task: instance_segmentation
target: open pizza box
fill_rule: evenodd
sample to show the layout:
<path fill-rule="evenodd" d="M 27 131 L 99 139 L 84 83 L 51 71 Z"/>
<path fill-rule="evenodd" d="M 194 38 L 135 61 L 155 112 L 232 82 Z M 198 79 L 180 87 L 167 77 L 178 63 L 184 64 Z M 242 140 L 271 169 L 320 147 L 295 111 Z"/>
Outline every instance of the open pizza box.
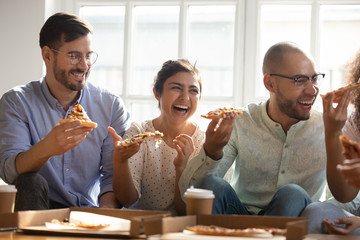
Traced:
<path fill-rule="evenodd" d="M 172 217 L 166 217 L 159 219 L 151 219 L 145 220 L 145 225 L 152 226 L 152 234 L 162 234 L 158 239 L 189 239 L 193 240 L 202 239 L 210 239 L 210 237 L 221 239 L 225 239 L 219 236 L 217 237 L 183 233 L 184 229 L 189 226 L 202 225 L 212 225 L 229 228 L 238 229 L 242 229 L 250 227 L 261 226 L 280 228 L 287 229 L 286 236 L 273 237 L 276 239 L 301 240 L 307 234 L 308 220 L 304 218 L 277 217 L 263 216 L 227 215 L 200 215 L 196 216 Z M 237 237 L 225 237 L 231 240 Z M 258 238 L 250 238 L 254 240 Z"/>
<path fill-rule="evenodd" d="M 17 213 L 1 213 L 0 216 L 0 231 L 4 231 L 15 230 L 17 227 Z"/>
<path fill-rule="evenodd" d="M 55 235 L 70 236 L 102 237 L 123 238 L 137 237 L 138 238 L 145 238 L 146 235 L 144 223 L 146 218 L 149 221 L 156 221 L 166 216 L 171 216 L 170 212 L 162 211 L 131 210 L 115 209 L 89 208 L 82 208 L 72 207 L 70 208 L 48 210 L 26 211 L 21 211 L 17 212 L 18 222 L 17 226 L 19 232 L 27 234 Z M 61 222 L 69 218 L 71 223 L 71 216 L 75 216 L 75 212 L 77 217 L 82 215 L 87 218 L 84 222 L 88 221 L 89 224 L 92 221 L 98 222 L 103 220 L 107 223 L 106 221 L 114 222 L 114 225 L 120 222 L 122 227 L 121 229 L 85 229 L 80 227 L 75 229 L 72 227 L 64 228 L 58 224 L 52 224 L 52 220 L 56 219 Z"/>

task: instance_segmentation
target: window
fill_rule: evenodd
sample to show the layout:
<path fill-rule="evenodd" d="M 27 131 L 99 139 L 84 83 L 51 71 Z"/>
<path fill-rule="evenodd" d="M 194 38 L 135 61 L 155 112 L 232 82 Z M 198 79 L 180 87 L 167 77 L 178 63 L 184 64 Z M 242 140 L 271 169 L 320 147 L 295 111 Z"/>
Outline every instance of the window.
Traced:
<path fill-rule="evenodd" d="M 79 14 L 90 22 L 95 27 L 94 48 L 99 54 L 98 62 L 94 66 L 90 81 L 110 89 L 121 96 L 130 110 L 133 121 L 141 121 L 155 117 L 159 114 L 152 92 L 153 79 L 163 62 L 170 59 L 186 58 L 199 67 L 203 76 L 203 91 L 199 108 L 194 120 L 206 127 L 208 121 L 198 118 L 199 115 L 220 106 L 243 106 L 251 102 L 268 99 L 268 93 L 263 85 L 261 68 L 264 54 L 271 45 L 280 41 L 292 41 L 299 44 L 313 55 L 320 71 L 326 73 L 325 81 L 320 87 L 320 92 L 326 92 L 341 86 L 345 70 L 340 67 L 359 49 L 360 35 L 357 30 L 360 26 L 360 3 L 350 0 L 334 0 L 330 1 L 312 0 L 222 0 L 155 0 L 151 1 L 129 0 L 124 1 L 116 0 L 68 0 L 73 2 L 74 9 L 66 9 Z M 320 97 L 316 106 L 321 110 Z"/>

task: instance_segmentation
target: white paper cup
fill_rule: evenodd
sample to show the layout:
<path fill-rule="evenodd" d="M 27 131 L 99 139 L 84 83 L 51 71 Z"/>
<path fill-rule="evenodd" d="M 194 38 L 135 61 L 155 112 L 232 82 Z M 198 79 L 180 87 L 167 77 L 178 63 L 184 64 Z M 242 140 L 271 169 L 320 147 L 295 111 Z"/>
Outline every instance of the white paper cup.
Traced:
<path fill-rule="evenodd" d="M 186 200 L 186 209 L 187 215 L 207 215 L 212 214 L 213 199 L 216 198 L 211 190 L 209 190 L 196 188 L 192 187 L 188 188 L 184 195 Z"/>
<path fill-rule="evenodd" d="M 13 213 L 14 211 L 15 199 L 17 190 L 16 190 L 15 186 L 11 185 L 0 185 L 0 214 L 3 213 Z"/>

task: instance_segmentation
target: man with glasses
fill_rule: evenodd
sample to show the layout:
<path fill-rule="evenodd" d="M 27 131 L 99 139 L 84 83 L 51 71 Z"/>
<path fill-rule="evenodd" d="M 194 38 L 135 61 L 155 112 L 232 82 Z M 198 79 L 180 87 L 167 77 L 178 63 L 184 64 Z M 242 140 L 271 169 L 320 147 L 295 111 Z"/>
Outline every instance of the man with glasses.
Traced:
<path fill-rule="evenodd" d="M 91 68 L 97 59 L 97 54 L 91 49 L 91 42 L 92 28 L 88 23 L 74 15 L 63 13 L 57 13 L 50 17 L 45 23 L 40 32 L 40 45 L 43 59 L 46 66 L 46 76 L 39 81 L 34 81 L 22 86 L 17 87 L 4 94 L 0 102 L 0 176 L 5 182 L 16 185 L 17 191 L 15 209 L 20 210 L 57 208 L 73 206 L 86 207 L 117 207 L 117 203 L 113 193 L 112 184 L 112 170 L 113 143 L 106 127 L 111 126 L 122 136 L 129 124 L 129 114 L 119 97 L 105 90 L 93 85 L 87 81 Z M 76 104 L 82 105 L 91 119 L 98 124 L 98 128 L 80 127 L 80 121 L 76 121 L 59 124 L 59 120 L 67 117 L 71 110 Z"/>
<path fill-rule="evenodd" d="M 213 207 L 213 214 L 247 214 L 297 217 L 310 202 L 319 200 L 325 186 L 325 177 L 326 157 L 322 114 L 311 109 L 319 92 L 318 84 L 325 75 L 316 70 L 315 64 L 311 57 L 293 43 L 282 42 L 272 46 L 265 55 L 263 65 L 263 79 L 265 87 L 270 92 L 270 97 L 266 102 L 250 104 L 243 109 L 243 115 L 229 117 L 222 120 L 211 120 L 206 133 L 206 140 L 202 149 L 199 154 L 190 160 L 180 179 L 179 186 L 182 193 L 191 185 L 213 190 L 215 195 Z M 234 162 L 234 166 L 231 185 L 222 178 Z"/>

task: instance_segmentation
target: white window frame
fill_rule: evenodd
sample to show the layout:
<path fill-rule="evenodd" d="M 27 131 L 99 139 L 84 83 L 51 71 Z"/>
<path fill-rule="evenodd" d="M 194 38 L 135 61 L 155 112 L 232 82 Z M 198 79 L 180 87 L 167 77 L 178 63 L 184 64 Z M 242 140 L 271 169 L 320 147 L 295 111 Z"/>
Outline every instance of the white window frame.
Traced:
<path fill-rule="evenodd" d="M 154 97 L 150 96 L 138 96 L 130 95 L 126 81 L 131 81 L 130 71 L 131 61 L 131 54 L 130 52 L 132 40 L 132 7 L 138 5 L 176 5 L 180 6 L 179 37 L 179 58 L 186 57 L 186 47 L 181 39 L 185 39 L 188 31 L 187 21 L 188 17 L 185 9 L 190 5 L 198 5 L 233 4 L 237 5 L 235 22 L 234 61 L 233 96 L 229 97 L 218 97 L 202 96 L 201 102 L 211 104 L 221 102 L 236 106 L 243 106 L 249 103 L 267 99 L 256 99 L 255 91 L 257 87 L 255 79 L 262 79 L 261 68 L 262 60 L 259 55 L 260 39 L 261 35 L 260 30 L 260 15 L 261 5 L 265 4 L 300 5 L 304 4 L 312 6 L 311 21 L 311 34 L 310 51 L 318 65 L 320 64 L 320 54 L 319 11 L 321 5 L 360 5 L 359 0 L 223 0 L 142 0 L 68 0 L 63 3 L 64 10 L 78 15 L 80 6 L 88 5 L 92 6 L 115 5 L 126 6 L 124 59 L 123 88 L 122 97 L 126 105 L 131 109 L 131 104 L 154 101 Z"/>

